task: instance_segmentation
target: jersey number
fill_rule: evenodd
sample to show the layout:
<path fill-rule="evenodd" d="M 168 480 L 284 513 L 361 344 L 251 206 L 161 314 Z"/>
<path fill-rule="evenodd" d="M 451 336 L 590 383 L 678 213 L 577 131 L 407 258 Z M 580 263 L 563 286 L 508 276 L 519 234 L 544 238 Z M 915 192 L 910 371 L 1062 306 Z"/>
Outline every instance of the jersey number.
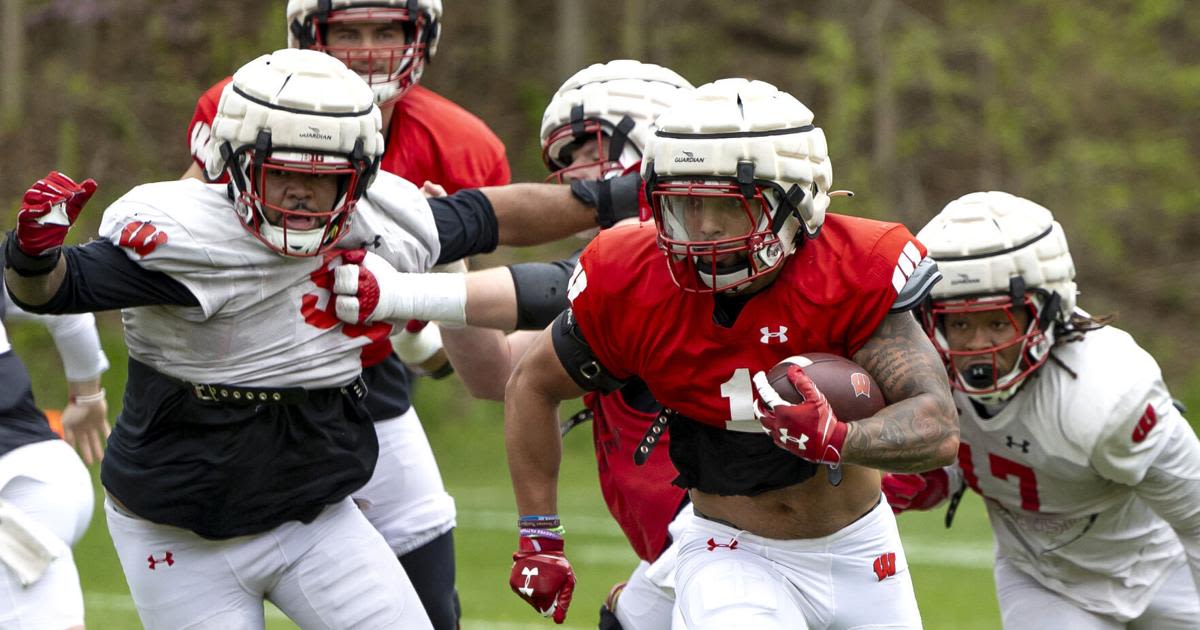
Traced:
<path fill-rule="evenodd" d="M 1039 511 L 1040 503 L 1035 470 L 1029 467 L 992 453 L 988 453 L 988 460 L 991 474 L 1001 480 L 1007 480 L 1011 477 L 1015 477 L 1017 481 L 1021 500 L 1021 507 L 1028 511 Z M 968 485 L 982 496 L 987 496 L 981 489 L 975 472 L 970 445 L 961 441 L 958 456 L 960 467 L 963 472 L 964 478 Z"/>
<path fill-rule="evenodd" d="M 749 368 L 737 368 L 731 378 L 720 386 L 721 397 L 729 399 L 730 420 L 749 420 L 754 418 L 754 407 L 753 388 Z"/>

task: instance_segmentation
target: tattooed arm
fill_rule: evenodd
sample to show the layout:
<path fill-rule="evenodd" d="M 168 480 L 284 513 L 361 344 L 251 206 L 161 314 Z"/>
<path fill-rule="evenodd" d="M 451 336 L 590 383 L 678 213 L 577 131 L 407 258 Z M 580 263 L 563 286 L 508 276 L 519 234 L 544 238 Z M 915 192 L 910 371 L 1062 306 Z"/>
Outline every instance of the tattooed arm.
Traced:
<path fill-rule="evenodd" d="M 874 377 L 890 404 L 871 417 L 850 423 L 842 454 L 843 461 L 898 472 L 921 472 L 952 464 L 958 449 L 958 419 L 945 369 L 935 350 L 913 316 L 905 312 L 888 315 L 869 341 L 852 358 Z"/>

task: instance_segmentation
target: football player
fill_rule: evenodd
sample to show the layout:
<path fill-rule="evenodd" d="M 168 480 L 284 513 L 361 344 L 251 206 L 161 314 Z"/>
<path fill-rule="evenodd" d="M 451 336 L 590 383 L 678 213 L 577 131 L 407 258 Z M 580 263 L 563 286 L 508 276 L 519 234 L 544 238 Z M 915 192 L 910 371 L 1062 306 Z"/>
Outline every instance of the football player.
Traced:
<path fill-rule="evenodd" d="M 288 0 L 286 10 L 288 47 L 323 51 L 338 58 L 370 83 L 381 111 L 386 145 L 380 168 L 420 185 L 433 181 L 450 194 L 461 189 L 508 184 L 511 176 L 503 144 L 483 121 L 452 101 L 419 84 L 426 65 L 436 53 L 440 37 L 442 0 Z M 184 177 L 204 178 L 204 166 L 212 149 L 212 124 L 227 77 L 207 90 L 199 99 L 187 133 L 193 162 Z"/>
<path fill-rule="evenodd" d="M 442 0 L 289 0 L 285 11 L 288 47 L 317 50 L 339 58 L 370 84 L 381 111 L 385 144 L 379 168 L 420 185 L 435 182 L 451 194 L 461 189 L 509 184 L 510 172 L 503 144 L 484 122 L 455 103 L 418 84 L 438 46 L 442 21 Z M 374 477 L 353 495 L 374 526 L 383 534 L 407 571 L 437 629 L 453 629 L 460 613 L 455 588 L 453 528 L 457 517 L 453 498 L 446 492 L 437 463 L 411 399 L 411 376 L 387 339 L 381 338 L 363 351 L 364 377 L 370 387 L 366 405 L 376 419 L 381 449 Z M 441 355 L 437 328 L 413 321 L 392 334 L 405 360 L 441 376 L 450 366 Z M 212 124 L 227 77 L 200 96 L 188 132 L 193 163 L 185 176 L 204 178 L 203 166 L 213 150 Z M 443 337 L 471 343 L 470 332 L 448 330 Z M 468 380 L 485 361 L 460 364 Z"/>
<path fill-rule="evenodd" d="M 240 69 L 225 89 L 214 125 L 208 174 L 229 176 L 230 185 L 210 185 L 191 179 L 138 186 L 105 210 L 100 239 L 80 247 L 61 247 L 68 230 L 95 189 L 94 181 L 77 184 L 57 173 L 34 185 L 45 194 L 22 205 L 17 227 L 6 243 L 8 291 L 21 307 L 37 312 L 81 312 L 122 308 L 131 360 L 124 410 L 111 436 L 102 471 L 111 534 L 143 623 L 147 628 L 263 627 L 263 598 L 270 599 L 302 627 L 415 628 L 432 626 L 407 577 L 387 544 L 349 497 L 372 476 L 379 448 L 360 375 L 362 347 L 389 334 L 390 326 L 343 326 L 333 313 L 331 270 L 345 258 L 365 263 L 379 261 L 413 272 L 490 250 L 498 243 L 524 244 L 560 238 L 596 223 L 595 211 L 575 197 L 588 187 L 534 184 L 467 190 L 429 201 L 411 183 L 376 168 L 383 149 L 380 114 L 368 84 L 335 58 L 317 52 L 290 49 L 263 56 Z"/>
<path fill-rule="evenodd" d="M 75 630 L 84 628 L 84 603 L 78 574 L 70 548 L 82 537 L 90 522 L 94 501 L 90 475 L 78 456 L 53 431 L 34 401 L 29 374 L 10 346 L 4 325 L 0 322 L 0 563 L 8 568 L 0 572 L 0 627 L 63 629 Z M 18 308 L 6 295 L 0 299 L 0 320 L 36 319 L 44 323 L 52 334 L 65 369 L 70 399 L 61 416 L 66 440 L 77 448 L 89 464 L 102 458 L 104 441 L 109 432 L 106 397 L 99 376 L 110 366 L 99 342 L 94 317 L 90 313 L 57 317 L 31 315 Z M 26 200 L 41 198 L 42 192 L 36 189 L 26 192 Z"/>
<path fill-rule="evenodd" d="M 1094 630 L 1195 628 L 1200 608 L 1200 442 L 1171 399 L 1157 363 L 1128 334 L 1077 308 L 1075 271 L 1063 229 L 1044 206 L 1004 192 L 975 192 L 951 202 L 917 234 L 946 275 L 921 311 L 925 330 L 943 358 L 960 415 L 961 441 L 957 466 L 918 475 L 886 475 L 882 485 L 894 510 L 934 508 L 953 494 L 955 508 L 964 483 L 983 497 L 996 541 L 995 583 L 1005 629 L 1062 628 Z"/>
<path fill-rule="evenodd" d="M 631 630 L 669 628 L 674 600 L 672 576 L 674 550 L 668 526 L 677 534 L 691 514 L 685 491 L 671 483 L 677 474 L 667 455 L 666 443 L 639 467 L 633 460 L 634 449 L 661 410 L 642 382 L 633 378 L 619 390 L 606 394 L 594 391 L 583 398 L 587 409 L 576 417 L 593 419 L 593 436 L 602 492 L 609 511 L 620 525 L 640 561 L 628 581 L 615 586 L 601 609 L 601 628 Z M 625 59 L 585 67 L 562 84 L 546 107 L 541 127 L 543 159 L 550 172 L 549 181 L 586 180 L 638 172 L 645 146 L 653 132 L 653 122 L 671 105 L 694 88 L 674 71 L 657 65 Z M 490 351 L 487 339 L 474 339 L 469 346 L 456 337 L 446 337 L 446 350 L 457 365 L 479 364 L 478 355 L 507 358 L 487 372 L 465 368 L 457 370 L 474 395 L 501 401 L 512 368 L 542 329 L 567 307 L 566 284 L 579 256 L 579 251 L 568 259 L 549 263 L 521 263 L 469 273 L 467 321 L 506 330 L 519 329 L 505 338 L 493 332 Z M 637 196 L 636 179 L 624 194 Z M 583 234 L 590 239 L 595 230 Z"/>
<path fill-rule="evenodd" d="M 730 78 L 697 88 L 660 117 L 641 166 L 654 221 L 602 231 L 585 249 L 566 291 L 572 306 L 536 338 L 505 389 L 506 443 L 519 513 L 519 547 L 510 577 L 510 587 L 542 614 L 563 622 L 576 580 L 564 552 L 564 528 L 556 513 L 556 483 L 561 451 L 557 404 L 590 391 L 611 392 L 637 377 L 666 409 L 640 440 L 636 451 L 648 457 L 665 424 L 669 424 L 671 460 L 690 495 L 696 517 L 673 543 L 678 549 L 675 585 L 680 622 L 691 628 L 794 628 L 809 623 L 840 626 L 920 627 L 920 620 L 894 518 L 881 500 L 875 468 L 912 471 L 952 460 L 958 445 L 953 403 L 935 351 L 910 313 L 940 276 L 922 247 L 903 226 L 825 213 L 830 201 L 831 169 L 825 139 L 806 106 L 767 83 Z M 851 424 L 841 422 L 799 368 L 788 375 L 807 401 L 788 405 L 766 384 L 765 371 L 786 357 L 805 352 L 831 352 L 854 359 L 874 376 L 891 404 L 874 416 Z M 404 295 L 391 287 L 395 272 L 379 266 L 380 299 L 373 312 L 386 314 Z M 362 292 L 341 278 L 363 273 L 346 267 L 336 272 L 335 292 Z M 838 468 L 842 482 L 832 485 L 824 464 Z"/>

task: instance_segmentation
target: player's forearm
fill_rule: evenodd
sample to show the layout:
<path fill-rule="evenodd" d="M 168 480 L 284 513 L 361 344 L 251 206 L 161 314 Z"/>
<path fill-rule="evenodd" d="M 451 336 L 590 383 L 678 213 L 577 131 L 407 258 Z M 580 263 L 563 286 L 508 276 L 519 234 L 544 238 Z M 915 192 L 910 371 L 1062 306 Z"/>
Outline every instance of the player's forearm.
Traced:
<path fill-rule="evenodd" d="M 499 228 L 499 243 L 506 245 L 535 245 L 556 240 L 597 225 L 596 210 L 586 205 L 573 195 L 569 186 L 546 184 L 514 184 L 510 186 L 482 188 L 481 192 L 486 195 L 493 208 Z"/>
<path fill-rule="evenodd" d="M 91 312 L 82 314 L 51 316 L 39 316 L 50 331 L 62 361 L 68 381 L 81 382 L 98 381 L 99 375 L 109 368 L 109 362 L 100 344 L 94 316 Z"/>
<path fill-rule="evenodd" d="M 505 440 L 509 469 L 519 514 L 557 514 L 557 481 L 562 452 L 557 413 L 558 401 L 534 388 L 519 366 L 507 385 L 505 396 Z"/>
<path fill-rule="evenodd" d="M 1180 418 L 1174 425 L 1172 434 L 1140 483 L 1134 487 L 1135 493 L 1157 514 L 1173 528 L 1185 550 L 1193 577 L 1200 585 L 1200 441 L 1185 420 Z"/>
<path fill-rule="evenodd" d="M 511 330 L 516 327 L 517 315 L 517 302 L 516 291 L 512 276 L 506 267 L 497 267 L 469 273 L 466 277 L 466 320 L 469 325 L 505 330 Z"/>
<path fill-rule="evenodd" d="M 36 307 L 47 303 L 55 296 L 62 284 L 67 270 L 66 256 L 60 257 L 54 269 L 45 275 L 23 276 L 10 267 L 4 270 L 6 286 L 9 292 L 16 301 L 30 307 Z"/>
<path fill-rule="evenodd" d="M 445 327 L 442 331 L 443 347 L 463 384 L 471 396 L 484 400 L 503 401 L 505 389 L 511 370 L 512 363 L 507 340 L 502 332 L 494 329 L 473 327 L 455 328 Z"/>
<path fill-rule="evenodd" d="M 923 472 L 950 465 L 955 459 L 958 448 L 958 426 L 956 414 L 952 406 L 948 410 L 934 396 L 922 395 L 890 405 L 871 417 L 849 424 L 842 455 L 843 461 L 894 472 Z"/>
<path fill-rule="evenodd" d="M 948 465 L 954 461 L 958 448 L 958 417 L 943 364 L 923 331 L 909 313 L 887 315 L 871 339 L 852 357 L 875 378 L 886 400 L 894 402 L 873 416 L 849 424 L 842 455 L 844 461 L 896 472 L 922 472 Z"/>
<path fill-rule="evenodd" d="M 584 393 L 564 369 L 555 351 L 549 329 L 536 336 L 510 378 L 505 393 L 505 437 L 508 460 L 519 514 L 557 514 L 557 478 L 561 456 L 561 435 L 558 422 L 558 406 L 561 401 L 577 397 Z"/>

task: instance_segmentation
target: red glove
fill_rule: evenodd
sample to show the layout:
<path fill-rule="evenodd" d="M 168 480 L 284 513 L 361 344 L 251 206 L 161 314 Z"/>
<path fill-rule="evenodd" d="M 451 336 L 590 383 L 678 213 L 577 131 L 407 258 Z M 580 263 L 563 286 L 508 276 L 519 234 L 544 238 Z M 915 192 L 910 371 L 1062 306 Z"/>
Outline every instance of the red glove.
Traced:
<path fill-rule="evenodd" d="M 790 366 L 787 373 L 788 379 L 805 400 L 799 404 L 791 404 L 782 399 L 769 383 L 765 372 L 758 372 L 753 379 L 759 399 L 755 406 L 755 415 L 777 446 L 813 463 L 838 464 L 841 460 L 841 453 L 848 429 L 848 424 L 838 420 L 826 398 L 799 366 Z"/>
<path fill-rule="evenodd" d="M 46 177 L 35 182 L 25 194 L 19 211 L 16 232 L 16 244 L 22 252 L 30 256 L 42 256 L 53 252 L 63 245 L 68 231 L 89 199 L 98 187 L 94 180 L 88 179 L 79 184 L 57 171 L 52 171 Z"/>
<path fill-rule="evenodd" d="M 894 473 L 885 473 L 882 478 L 881 485 L 883 493 L 894 513 L 898 514 L 907 510 L 927 510 L 937 507 L 950 495 L 951 480 L 945 468 L 927 472 L 918 474 Z"/>
<path fill-rule="evenodd" d="M 522 535 L 520 539 L 518 551 L 513 554 L 514 563 L 510 573 L 510 588 L 544 617 L 552 617 L 556 625 L 564 622 L 573 593 L 576 580 L 570 564 L 563 552 L 564 542 L 560 539 Z"/>

